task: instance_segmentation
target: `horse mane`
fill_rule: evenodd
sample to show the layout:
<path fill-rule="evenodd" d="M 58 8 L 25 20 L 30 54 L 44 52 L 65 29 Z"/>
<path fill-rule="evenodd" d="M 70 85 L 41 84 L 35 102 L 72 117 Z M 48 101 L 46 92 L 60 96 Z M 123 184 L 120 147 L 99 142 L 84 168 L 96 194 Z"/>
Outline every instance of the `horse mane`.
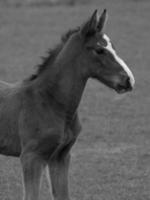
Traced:
<path fill-rule="evenodd" d="M 62 35 L 60 44 L 59 44 L 53 49 L 48 50 L 48 55 L 44 57 L 40 57 L 42 58 L 42 63 L 37 66 L 37 71 L 28 78 L 29 81 L 30 79 L 30 81 L 34 80 L 48 68 L 46 67 L 50 67 L 50 66 L 54 61 L 59 53 L 62 49 L 65 44 L 71 36 L 72 35 L 77 32 L 78 32 L 80 28 L 78 27 L 74 29 L 71 29 L 64 34 Z"/>

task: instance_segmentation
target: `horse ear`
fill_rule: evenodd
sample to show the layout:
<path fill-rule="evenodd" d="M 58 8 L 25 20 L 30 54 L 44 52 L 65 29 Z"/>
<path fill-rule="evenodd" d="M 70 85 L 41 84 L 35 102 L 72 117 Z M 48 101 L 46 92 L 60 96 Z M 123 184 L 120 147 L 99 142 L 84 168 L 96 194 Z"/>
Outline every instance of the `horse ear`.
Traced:
<path fill-rule="evenodd" d="M 96 9 L 90 18 L 86 23 L 82 25 L 80 31 L 81 35 L 85 37 L 86 36 L 94 34 L 97 30 L 98 20 L 97 10 Z"/>
<path fill-rule="evenodd" d="M 108 15 L 107 17 L 107 11 L 105 8 L 99 20 L 98 25 L 98 31 L 101 32 L 104 27 L 105 23 L 106 23 Z"/>

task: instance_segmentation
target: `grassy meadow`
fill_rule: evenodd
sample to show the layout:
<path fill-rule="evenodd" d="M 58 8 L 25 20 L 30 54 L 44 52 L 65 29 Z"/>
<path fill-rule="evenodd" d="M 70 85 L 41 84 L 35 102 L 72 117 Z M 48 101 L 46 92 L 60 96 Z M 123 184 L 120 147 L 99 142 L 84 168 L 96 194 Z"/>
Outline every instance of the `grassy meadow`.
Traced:
<path fill-rule="evenodd" d="M 96 7 L 101 11 L 104 7 L 108 9 L 109 17 L 105 31 L 113 41 L 119 54 L 128 64 L 135 75 L 136 83 L 134 91 L 123 96 L 119 96 L 105 86 L 93 80 L 89 80 L 79 108 L 83 129 L 75 145 L 72 150 L 72 159 L 70 169 L 70 189 L 71 199 L 78 200 L 150 200 L 150 54 L 150 2 L 147 0 L 94 0 L 93 4 L 70 6 L 55 6 L 51 7 L 41 6 L 8 7 L 0 6 L 0 79 L 10 82 L 20 81 L 31 74 L 36 69 L 36 65 L 41 62 L 40 56 L 44 56 L 49 48 L 58 43 L 62 34 L 70 28 L 79 25 L 87 19 Z M 0 200 L 21 200 L 22 196 L 21 167 L 19 159 L 8 157 L 0 156 Z M 50 200 L 47 183 L 44 177 L 41 193 L 41 200 Z"/>

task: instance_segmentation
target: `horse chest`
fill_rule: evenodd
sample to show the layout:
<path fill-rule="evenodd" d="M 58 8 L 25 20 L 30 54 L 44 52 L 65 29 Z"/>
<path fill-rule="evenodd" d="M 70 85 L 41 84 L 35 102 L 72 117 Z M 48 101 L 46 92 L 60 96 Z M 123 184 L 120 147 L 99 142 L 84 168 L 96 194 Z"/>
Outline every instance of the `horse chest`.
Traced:
<path fill-rule="evenodd" d="M 72 131 L 68 128 L 66 131 L 62 132 L 53 132 L 53 131 L 43 135 L 40 139 L 36 144 L 36 149 L 43 157 L 47 159 L 51 157 L 54 153 L 61 154 L 64 150 L 68 152 L 72 146 L 75 142 L 77 137 L 77 133 L 76 133 Z M 33 145 L 32 146 L 33 148 Z"/>
<path fill-rule="evenodd" d="M 36 129 L 29 132 L 28 130 L 28 137 L 31 139 L 27 141 L 27 146 L 31 146 L 31 149 L 35 149 L 33 150 L 36 151 L 45 158 L 47 159 L 51 157 L 55 152 L 58 152 L 58 154 L 64 151 L 64 148 L 67 153 L 75 142 L 80 130 L 79 122 L 78 124 L 76 119 L 69 124 L 64 126 L 64 124 L 60 122 L 60 123 L 55 124 L 54 121 L 50 123 L 48 123 L 45 119 L 43 123 L 39 123 L 38 128 L 35 125 Z M 29 142 L 30 144 L 30 145 L 28 144 Z"/>
<path fill-rule="evenodd" d="M 64 140 L 63 138 L 64 143 L 63 141 L 64 145 L 65 145 L 75 142 L 77 138 L 78 134 L 77 133 L 72 131 L 73 130 L 67 129 L 64 134 Z"/>

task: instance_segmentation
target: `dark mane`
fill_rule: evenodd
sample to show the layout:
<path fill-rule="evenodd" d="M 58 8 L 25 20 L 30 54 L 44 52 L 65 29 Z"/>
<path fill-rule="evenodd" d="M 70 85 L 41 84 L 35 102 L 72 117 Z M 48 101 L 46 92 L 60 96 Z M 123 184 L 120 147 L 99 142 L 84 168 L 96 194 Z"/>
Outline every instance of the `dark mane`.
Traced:
<path fill-rule="evenodd" d="M 70 37 L 70 36 L 79 31 L 79 27 L 75 29 L 71 29 L 64 34 L 61 38 L 61 43 L 57 45 L 54 49 L 50 49 L 48 52 L 48 55 L 46 57 L 42 57 L 42 60 L 43 62 L 37 66 L 37 70 L 36 73 L 31 75 L 28 80 L 33 81 L 31 80 L 35 80 L 43 71 L 45 71 L 48 66 L 53 63 L 55 59 L 59 53 L 62 49 L 64 45 L 68 40 Z"/>

